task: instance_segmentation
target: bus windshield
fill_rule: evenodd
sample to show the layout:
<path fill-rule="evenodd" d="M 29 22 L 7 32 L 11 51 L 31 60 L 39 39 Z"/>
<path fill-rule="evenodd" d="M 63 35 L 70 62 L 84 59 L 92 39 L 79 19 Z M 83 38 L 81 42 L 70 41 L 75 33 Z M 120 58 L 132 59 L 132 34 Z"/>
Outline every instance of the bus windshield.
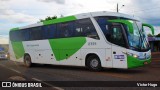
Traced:
<path fill-rule="evenodd" d="M 150 48 L 147 38 L 143 32 L 142 31 L 142 25 L 139 21 L 129 20 L 132 24 L 133 28 L 133 33 L 130 33 L 129 30 L 128 26 L 126 29 L 127 29 L 127 35 L 130 48 L 131 49 L 136 50 L 140 51 L 138 50 L 143 51 L 145 51 L 149 49 Z"/>
<path fill-rule="evenodd" d="M 117 18 L 109 17 L 97 17 L 96 20 L 97 21 L 105 36 L 107 40 L 108 41 L 117 45 L 124 47 L 124 46 L 129 49 L 136 50 L 134 51 L 139 51 L 143 52 L 144 51 L 148 51 L 150 48 L 147 38 L 145 34 L 142 30 L 142 23 L 136 20 L 124 18 L 120 18 L 120 20 Z M 116 41 L 117 43 L 114 43 L 113 39 L 112 38 L 112 34 L 115 34 L 113 33 L 112 32 L 112 27 L 117 26 L 115 23 L 119 24 L 121 26 L 119 27 L 123 26 L 124 27 L 124 32 L 122 32 L 121 32 L 126 39 L 122 39 L 125 40 L 127 41 L 125 42 L 129 42 L 125 44 L 127 45 L 123 45 L 117 44 L 118 42 Z M 131 26 L 133 26 L 133 32 L 130 32 L 130 29 L 128 25 L 120 22 L 121 19 L 121 21 L 125 21 L 130 22 Z M 115 21 L 114 23 L 114 20 L 117 20 L 118 19 L 119 21 Z M 117 38 L 114 40 L 119 40 Z M 109 21 L 112 20 L 113 20 L 113 21 Z M 123 29 L 121 28 L 122 30 L 123 31 Z M 116 36 L 118 37 L 120 36 Z"/>

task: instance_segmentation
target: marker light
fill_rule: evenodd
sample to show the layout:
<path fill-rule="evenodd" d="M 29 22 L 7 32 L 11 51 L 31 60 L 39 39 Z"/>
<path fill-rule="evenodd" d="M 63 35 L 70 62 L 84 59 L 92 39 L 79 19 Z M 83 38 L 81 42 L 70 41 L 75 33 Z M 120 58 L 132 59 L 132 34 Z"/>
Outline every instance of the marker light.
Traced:
<path fill-rule="evenodd" d="M 148 63 L 149 62 L 144 62 L 144 65 L 147 65 Z"/>

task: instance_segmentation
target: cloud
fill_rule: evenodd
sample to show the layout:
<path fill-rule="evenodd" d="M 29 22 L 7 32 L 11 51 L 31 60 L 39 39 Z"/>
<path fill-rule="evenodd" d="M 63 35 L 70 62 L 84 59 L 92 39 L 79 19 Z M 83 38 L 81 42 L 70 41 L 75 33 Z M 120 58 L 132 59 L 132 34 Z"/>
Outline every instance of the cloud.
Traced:
<path fill-rule="evenodd" d="M 34 17 L 26 14 L 20 13 L 18 11 L 18 13 L 13 10 L 9 9 L 3 9 L 5 10 L 0 10 L 1 14 L 0 20 L 3 20 L 14 23 L 31 23 L 32 21 L 32 23 L 38 20 Z"/>
<path fill-rule="evenodd" d="M 11 3 L 11 0 L 0 0 L 0 44 L 7 44 L 8 42 L 9 31 L 10 29 L 15 27 L 24 26 L 24 24 L 34 23 L 38 21 L 35 17 L 28 14 L 22 13 L 22 11 L 20 11 L 20 12 L 13 9 L 11 9 L 11 5 L 13 5 L 9 3 Z"/>
<path fill-rule="evenodd" d="M 10 22 L 15 23 L 22 23 L 35 22 L 36 20 L 36 18 L 30 15 L 22 13 L 23 12 L 17 12 L 12 9 L 10 9 L 9 5 L 5 3 L 0 3 L 0 21 L 1 23 L 5 22 L 9 22 L 10 24 Z"/>
<path fill-rule="evenodd" d="M 0 44 L 8 44 L 9 42 L 9 37 L 4 35 L 0 35 Z"/>
<path fill-rule="evenodd" d="M 9 0 L 0 0 L 1 1 L 11 1 Z"/>
<path fill-rule="evenodd" d="M 158 8 L 160 4 L 159 3 L 158 4 L 159 0 L 150 0 L 146 2 L 146 0 L 0 0 L 0 23 L 4 23 L 7 25 L 1 25 L 0 29 L 3 30 L 8 30 L 8 28 L 11 28 L 11 24 L 13 28 L 13 26 L 23 26 L 31 24 L 36 22 L 40 20 L 38 19 L 43 19 L 48 16 L 53 16 L 55 15 L 60 16 L 61 14 L 65 16 L 68 15 L 72 15 L 80 13 L 98 11 L 109 11 L 116 12 L 116 4 L 119 3 L 120 13 L 125 13 L 127 14 L 136 16 L 140 18 L 143 22 L 151 24 L 155 26 L 159 26 L 160 25 L 159 20 L 160 22 L 160 16 L 159 18 L 160 13 Z M 125 6 L 121 8 L 122 5 L 126 5 Z M 156 28 L 156 29 L 160 29 L 160 28 Z M 10 27 L 7 26 L 10 25 Z"/>
<path fill-rule="evenodd" d="M 155 26 L 156 26 L 160 25 L 159 20 L 160 22 L 160 18 L 159 16 L 160 14 L 159 9 L 160 11 L 159 4 L 160 3 L 156 3 L 160 1 L 156 0 L 150 0 L 146 2 L 146 0 L 132 0 L 129 5 L 125 6 L 126 8 L 125 7 L 127 14 L 129 14 L 139 17 L 143 22 L 154 25 Z"/>
<path fill-rule="evenodd" d="M 65 0 L 37 0 L 39 1 L 48 3 L 53 2 L 55 2 L 59 4 L 64 4 L 65 2 Z"/>
<path fill-rule="evenodd" d="M 155 31 L 155 35 L 159 34 L 160 32 L 160 26 L 154 26 Z"/>

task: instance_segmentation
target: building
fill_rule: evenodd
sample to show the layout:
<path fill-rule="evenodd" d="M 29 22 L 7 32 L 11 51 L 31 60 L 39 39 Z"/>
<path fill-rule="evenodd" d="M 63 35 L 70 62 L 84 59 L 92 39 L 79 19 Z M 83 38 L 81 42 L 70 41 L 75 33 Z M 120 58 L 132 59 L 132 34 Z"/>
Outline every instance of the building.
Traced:
<path fill-rule="evenodd" d="M 160 52 L 160 37 L 148 37 L 149 42 L 151 47 L 151 51 L 154 52 Z"/>

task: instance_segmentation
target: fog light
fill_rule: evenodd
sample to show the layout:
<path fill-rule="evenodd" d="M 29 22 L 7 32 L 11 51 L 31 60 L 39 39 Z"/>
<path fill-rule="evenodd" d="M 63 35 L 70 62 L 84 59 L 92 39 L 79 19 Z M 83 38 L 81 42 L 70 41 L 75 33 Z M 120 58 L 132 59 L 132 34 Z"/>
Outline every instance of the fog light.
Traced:
<path fill-rule="evenodd" d="M 144 62 L 144 65 L 147 65 L 148 63 L 149 62 Z"/>

